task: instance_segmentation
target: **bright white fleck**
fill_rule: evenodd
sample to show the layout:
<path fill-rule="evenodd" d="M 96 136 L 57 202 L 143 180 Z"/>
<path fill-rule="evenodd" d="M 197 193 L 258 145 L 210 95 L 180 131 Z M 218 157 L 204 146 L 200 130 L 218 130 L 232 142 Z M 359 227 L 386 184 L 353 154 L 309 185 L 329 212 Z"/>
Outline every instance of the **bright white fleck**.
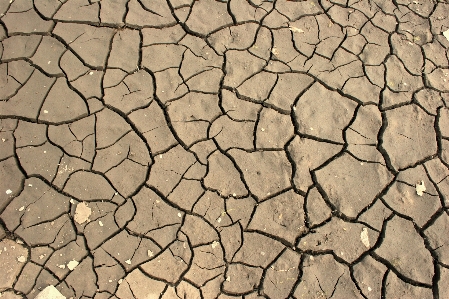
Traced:
<path fill-rule="evenodd" d="M 182 214 L 180 213 L 178 213 L 178 217 L 182 217 Z"/>
<path fill-rule="evenodd" d="M 226 281 L 230 282 L 231 280 L 229 275 L 226 279 Z"/>
<path fill-rule="evenodd" d="M 23 211 L 25 207 L 23 206 L 19 208 L 19 211 Z"/>
<path fill-rule="evenodd" d="M 70 202 L 72 204 L 74 204 L 74 201 L 71 197 Z"/>
<path fill-rule="evenodd" d="M 213 249 L 217 247 L 219 244 L 219 242 L 218 241 L 214 241 L 211 246 L 212 246 Z"/>
<path fill-rule="evenodd" d="M 418 196 L 422 196 L 424 191 L 426 191 L 426 188 L 424 184 L 424 181 L 421 181 L 421 184 L 417 183 L 419 184 L 416 184 L 416 191 Z"/>
<path fill-rule="evenodd" d="M 32 184 L 28 184 L 29 188 L 30 187 L 34 186 Z"/>
<path fill-rule="evenodd" d="M 218 218 L 217 221 L 219 223 L 221 223 L 222 219 L 220 218 Z"/>
<path fill-rule="evenodd" d="M 6 194 L 8 195 L 12 193 L 12 190 L 8 189 L 7 191 L 6 189 Z"/>
<path fill-rule="evenodd" d="M 49 112 L 46 110 L 44 110 L 44 113 L 47 114 Z"/>
<path fill-rule="evenodd" d="M 362 243 L 366 246 L 365 247 L 369 248 L 370 246 L 369 238 L 368 236 L 368 232 L 366 228 L 363 228 L 361 234 L 361 239 Z"/>
<path fill-rule="evenodd" d="M 25 243 L 21 240 L 19 239 L 17 239 L 16 242 L 17 244 L 21 244 L 21 245 Z"/>
<path fill-rule="evenodd" d="M 99 221 L 99 224 L 102 228 L 103 226 L 103 225 L 102 221 Z"/>
<path fill-rule="evenodd" d="M 118 280 L 118 284 L 121 284 L 123 281 L 123 279 L 119 279 L 121 280 Z"/>
<path fill-rule="evenodd" d="M 368 291 L 371 292 L 372 290 L 372 288 L 370 287 L 368 287 Z"/>
<path fill-rule="evenodd" d="M 265 252 L 263 252 L 259 253 L 263 256 L 265 255 Z"/>
<path fill-rule="evenodd" d="M 153 257 L 154 255 L 154 253 L 150 250 L 148 250 L 148 257 Z"/>
<path fill-rule="evenodd" d="M 303 33 L 305 32 L 301 29 L 296 27 L 290 26 L 289 27 L 290 31 L 294 32 L 295 33 Z"/>
<path fill-rule="evenodd" d="M 93 74 L 92 70 L 89 74 L 89 75 L 93 75 Z"/>
<path fill-rule="evenodd" d="M 129 259 L 124 262 L 129 265 L 132 263 L 130 259 Z"/>
<path fill-rule="evenodd" d="M 58 267 L 62 269 L 65 269 L 66 266 L 63 264 L 58 266 Z"/>
<path fill-rule="evenodd" d="M 232 197 L 236 197 L 236 193 L 231 194 L 234 196 Z"/>
<path fill-rule="evenodd" d="M 266 130 L 263 128 L 261 128 L 262 133 L 264 131 Z"/>
<path fill-rule="evenodd" d="M 17 258 L 18 262 L 23 263 L 27 262 L 26 261 L 26 257 L 24 256 L 20 256 Z"/>
<path fill-rule="evenodd" d="M 67 268 L 72 271 L 73 270 L 78 266 L 79 262 L 78 262 L 74 260 L 70 261 L 67 265 Z"/>
<path fill-rule="evenodd" d="M 443 32 L 443 36 L 449 41 L 449 29 Z"/>
<path fill-rule="evenodd" d="M 52 61 L 48 61 L 48 64 L 52 63 L 50 62 Z"/>

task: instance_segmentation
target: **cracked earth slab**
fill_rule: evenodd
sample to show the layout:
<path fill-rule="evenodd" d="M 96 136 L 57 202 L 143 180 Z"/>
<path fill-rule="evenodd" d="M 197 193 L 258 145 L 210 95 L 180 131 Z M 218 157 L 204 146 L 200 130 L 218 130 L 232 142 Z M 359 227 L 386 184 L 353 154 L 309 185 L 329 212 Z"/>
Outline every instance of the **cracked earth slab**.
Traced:
<path fill-rule="evenodd" d="M 446 0 L 350 1 L 328 0 L 63 0 L 13 0 L 0 2 L 0 269 L 0 298 L 166 299 L 355 298 L 449 298 L 449 31 L 449 4 Z"/>

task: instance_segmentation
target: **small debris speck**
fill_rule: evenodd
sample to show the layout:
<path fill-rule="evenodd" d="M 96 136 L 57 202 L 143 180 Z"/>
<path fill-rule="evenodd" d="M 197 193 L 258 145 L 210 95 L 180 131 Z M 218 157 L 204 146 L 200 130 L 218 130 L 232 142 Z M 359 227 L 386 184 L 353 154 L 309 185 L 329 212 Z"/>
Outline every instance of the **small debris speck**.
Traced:
<path fill-rule="evenodd" d="M 365 247 L 369 248 L 370 246 L 369 238 L 368 236 L 368 232 L 367 228 L 363 228 L 361 234 L 361 239 L 362 243 L 366 246 Z"/>
<path fill-rule="evenodd" d="M 88 221 L 88 219 L 91 214 L 91 208 L 88 207 L 86 203 L 82 202 L 83 203 L 78 204 L 76 208 L 74 219 L 78 224 L 81 224 L 87 221 Z"/>
<path fill-rule="evenodd" d="M 212 248 L 214 249 L 215 248 L 219 245 L 219 242 L 218 241 L 214 241 L 212 244 Z"/>
<path fill-rule="evenodd" d="M 12 193 L 12 190 L 8 189 L 7 191 L 6 189 L 6 194 L 8 195 Z"/>
<path fill-rule="evenodd" d="M 67 268 L 72 271 L 73 270 L 78 266 L 79 262 L 78 262 L 74 260 L 70 261 L 67 265 Z"/>
<path fill-rule="evenodd" d="M 422 196 L 424 191 L 426 191 L 426 187 L 425 186 L 424 181 L 421 181 L 421 184 L 417 183 L 419 184 L 416 184 L 416 191 L 418 196 Z"/>
<path fill-rule="evenodd" d="M 23 263 L 27 262 L 26 261 L 26 257 L 24 256 L 20 256 L 17 258 L 18 262 Z"/>

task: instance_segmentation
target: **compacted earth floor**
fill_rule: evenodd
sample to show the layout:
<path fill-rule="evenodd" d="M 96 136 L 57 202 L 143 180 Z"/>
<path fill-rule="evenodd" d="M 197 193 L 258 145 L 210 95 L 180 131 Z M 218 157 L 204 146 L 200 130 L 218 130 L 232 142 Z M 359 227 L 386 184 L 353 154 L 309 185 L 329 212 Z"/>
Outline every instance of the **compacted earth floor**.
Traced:
<path fill-rule="evenodd" d="M 411 298 L 449 298 L 449 0 L 443 0 L 122 0 L 1 0 L 0 9 L 0 298 L 190 299 Z"/>

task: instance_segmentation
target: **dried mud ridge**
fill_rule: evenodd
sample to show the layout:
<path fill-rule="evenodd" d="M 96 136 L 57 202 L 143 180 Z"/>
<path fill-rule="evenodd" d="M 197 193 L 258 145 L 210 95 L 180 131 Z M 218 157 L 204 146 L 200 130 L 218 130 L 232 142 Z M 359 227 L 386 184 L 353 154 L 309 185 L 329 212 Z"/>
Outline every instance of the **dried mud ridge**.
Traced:
<path fill-rule="evenodd" d="M 0 240 L 0 288 L 3 298 L 33 298 L 51 284 L 67 298 L 227 298 L 449 298 L 449 39 L 449 2 L 424 0 L 294 1 L 231 0 L 227 1 L 199 0 L 14 0 L 0 2 Z"/>

